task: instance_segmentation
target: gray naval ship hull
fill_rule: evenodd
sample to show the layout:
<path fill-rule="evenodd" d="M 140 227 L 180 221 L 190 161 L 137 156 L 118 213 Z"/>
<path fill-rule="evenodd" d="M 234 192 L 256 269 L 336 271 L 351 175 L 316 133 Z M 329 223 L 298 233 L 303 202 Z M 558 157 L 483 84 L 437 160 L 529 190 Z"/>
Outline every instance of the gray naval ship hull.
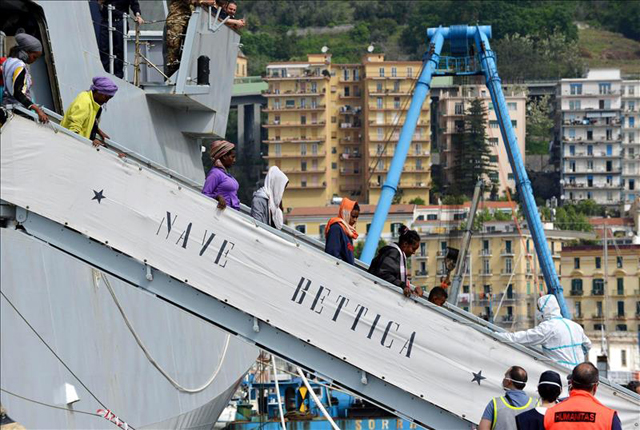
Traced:
<path fill-rule="evenodd" d="M 115 428 L 113 416 L 135 428 L 179 428 L 200 429 L 211 428 L 233 394 L 240 380 L 258 355 L 255 348 L 231 336 L 225 352 L 227 334 L 212 325 L 133 286 L 108 275 L 107 279 L 130 322 L 154 360 L 178 383 L 187 388 L 201 387 L 219 367 L 218 375 L 207 388 L 197 394 L 181 393 L 151 364 L 127 327 L 100 273 L 87 264 L 18 230 L 3 227 L 0 231 L 1 259 L 0 360 L 1 402 L 12 418 L 30 429 L 82 429 Z M 103 417 L 84 413 L 103 415 L 105 410 L 112 411 L 111 422 Z"/>

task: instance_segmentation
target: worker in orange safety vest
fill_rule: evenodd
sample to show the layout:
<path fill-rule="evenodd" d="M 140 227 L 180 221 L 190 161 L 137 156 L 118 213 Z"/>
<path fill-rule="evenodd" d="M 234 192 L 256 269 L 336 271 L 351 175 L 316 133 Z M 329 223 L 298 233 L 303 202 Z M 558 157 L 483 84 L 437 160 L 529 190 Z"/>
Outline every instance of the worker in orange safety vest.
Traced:
<path fill-rule="evenodd" d="M 544 419 L 544 430 L 622 430 L 621 422 L 615 410 L 609 408 L 600 403 L 594 396 L 599 382 L 598 370 L 592 363 L 584 362 L 575 367 L 571 375 L 571 389 L 569 398 L 547 410 Z"/>

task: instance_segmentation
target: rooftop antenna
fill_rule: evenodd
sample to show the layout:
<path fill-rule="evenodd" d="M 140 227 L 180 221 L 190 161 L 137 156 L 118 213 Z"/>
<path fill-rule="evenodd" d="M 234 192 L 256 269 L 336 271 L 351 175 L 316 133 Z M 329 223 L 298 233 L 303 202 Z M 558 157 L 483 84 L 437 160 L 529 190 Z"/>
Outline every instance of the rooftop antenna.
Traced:
<path fill-rule="evenodd" d="M 368 52 L 371 53 L 374 51 L 374 48 L 373 44 L 370 44 L 367 49 Z"/>
<path fill-rule="evenodd" d="M 325 45 L 325 47 L 324 45 L 321 49 L 321 51 L 323 54 L 328 52 L 329 48 L 329 47 Z"/>

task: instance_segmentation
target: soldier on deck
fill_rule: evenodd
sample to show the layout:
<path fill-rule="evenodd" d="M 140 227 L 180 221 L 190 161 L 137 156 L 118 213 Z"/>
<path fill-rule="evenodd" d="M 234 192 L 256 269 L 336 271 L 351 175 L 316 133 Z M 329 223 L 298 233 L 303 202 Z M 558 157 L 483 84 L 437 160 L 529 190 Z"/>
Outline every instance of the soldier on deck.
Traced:
<path fill-rule="evenodd" d="M 164 59 L 164 74 L 169 77 L 178 70 L 180 63 L 181 49 L 184 38 L 190 17 L 196 5 L 213 7 L 217 7 L 215 0 L 171 0 L 169 4 L 169 11 L 167 16 L 163 35 L 164 39 L 163 53 Z"/>

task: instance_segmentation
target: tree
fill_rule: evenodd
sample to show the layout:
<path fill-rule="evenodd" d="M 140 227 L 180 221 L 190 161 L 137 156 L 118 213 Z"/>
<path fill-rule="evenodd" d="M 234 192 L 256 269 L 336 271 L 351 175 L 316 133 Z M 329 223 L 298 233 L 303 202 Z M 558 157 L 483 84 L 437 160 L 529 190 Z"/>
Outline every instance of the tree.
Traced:
<path fill-rule="evenodd" d="M 442 204 L 445 205 L 461 205 L 467 200 L 464 195 L 446 195 L 442 200 Z"/>
<path fill-rule="evenodd" d="M 453 144 L 455 157 L 452 170 L 455 181 L 451 188 L 453 189 L 455 194 L 461 194 L 470 197 L 473 193 L 476 184 L 479 179 L 495 171 L 490 159 L 491 153 L 485 128 L 487 112 L 481 99 L 474 99 L 471 103 L 464 121 L 464 130 L 454 135 Z"/>
<path fill-rule="evenodd" d="M 553 140 L 553 120 L 550 114 L 550 97 L 546 95 L 539 99 L 533 99 L 527 107 L 526 142 L 526 154 L 549 154 L 549 142 Z"/>
<path fill-rule="evenodd" d="M 409 201 L 409 204 L 420 205 L 425 205 L 425 200 L 420 197 L 417 197 Z"/>
<path fill-rule="evenodd" d="M 365 241 L 361 240 L 357 242 L 356 243 L 354 249 L 354 255 L 356 259 L 360 259 L 364 246 Z M 378 245 L 376 251 L 376 255 L 382 247 L 386 246 L 387 242 L 382 239 L 379 239 Z"/>
<path fill-rule="evenodd" d="M 573 205 L 568 205 L 556 209 L 555 223 L 555 227 L 561 230 L 568 230 L 589 232 L 594 230 L 593 228 L 584 214 L 577 212 Z"/>

